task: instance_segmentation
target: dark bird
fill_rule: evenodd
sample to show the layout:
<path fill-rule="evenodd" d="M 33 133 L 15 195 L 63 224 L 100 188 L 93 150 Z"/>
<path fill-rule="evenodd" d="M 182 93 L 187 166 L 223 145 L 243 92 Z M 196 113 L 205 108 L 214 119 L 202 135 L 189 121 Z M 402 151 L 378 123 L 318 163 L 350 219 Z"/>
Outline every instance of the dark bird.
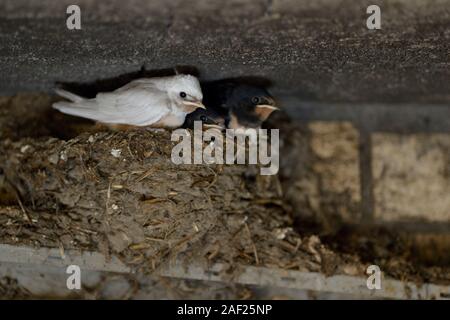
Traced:
<path fill-rule="evenodd" d="M 197 110 L 186 117 L 185 127 L 191 127 L 193 123 L 192 119 L 195 118 L 200 121 L 202 120 L 199 116 L 203 115 L 207 117 L 206 119 L 212 120 L 222 127 L 235 129 L 240 128 L 259 128 L 272 112 L 279 109 L 275 105 L 274 99 L 268 91 L 264 88 L 259 86 L 243 83 L 236 80 L 230 80 L 228 79 L 202 83 L 203 100 L 206 110 Z"/>
<path fill-rule="evenodd" d="M 202 129 L 216 128 L 221 130 L 226 128 L 223 117 L 217 113 L 212 109 L 207 110 L 205 109 L 198 109 L 191 113 L 187 115 L 184 123 L 182 127 L 187 128 L 194 129 L 194 122 L 197 121 L 202 123 Z"/>
<path fill-rule="evenodd" d="M 218 114 L 225 118 L 225 127 L 234 129 L 239 128 L 259 128 L 264 121 L 269 117 L 272 112 L 278 109 L 275 105 L 275 100 L 265 88 L 254 85 L 242 83 L 236 80 L 222 80 L 202 84 L 202 90 L 204 94 L 204 103 L 208 109 L 212 109 Z"/>

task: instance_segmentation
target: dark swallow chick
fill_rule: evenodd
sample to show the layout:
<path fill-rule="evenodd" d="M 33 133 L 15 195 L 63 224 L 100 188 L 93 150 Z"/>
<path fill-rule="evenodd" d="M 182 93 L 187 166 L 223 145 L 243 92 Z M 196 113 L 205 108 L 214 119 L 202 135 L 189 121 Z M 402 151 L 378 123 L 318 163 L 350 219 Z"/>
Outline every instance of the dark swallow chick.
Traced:
<path fill-rule="evenodd" d="M 188 128 L 193 128 L 193 120 L 205 122 L 206 121 L 211 122 L 224 128 L 236 129 L 241 128 L 260 128 L 262 124 L 272 113 L 278 109 L 275 105 L 275 101 L 271 94 L 264 88 L 259 86 L 241 83 L 235 80 L 221 80 L 217 81 L 202 83 L 203 101 L 207 110 L 197 110 L 186 117 L 183 127 Z"/>
<path fill-rule="evenodd" d="M 207 112 L 212 111 L 223 118 L 226 127 L 234 129 L 241 128 L 259 128 L 262 124 L 270 115 L 274 111 L 279 109 L 275 105 L 275 101 L 271 94 L 264 88 L 259 86 L 241 83 L 235 80 L 221 80 L 202 84 L 202 90 L 204 94 L 204 103 L 207 108 Z"/>

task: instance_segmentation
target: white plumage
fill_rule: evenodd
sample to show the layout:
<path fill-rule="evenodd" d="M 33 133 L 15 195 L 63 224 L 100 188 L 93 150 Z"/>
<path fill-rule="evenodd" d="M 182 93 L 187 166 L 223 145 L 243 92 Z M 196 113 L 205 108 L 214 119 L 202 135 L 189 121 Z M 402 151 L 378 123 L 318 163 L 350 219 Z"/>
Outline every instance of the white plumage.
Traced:
<path fill-rule="evenodd" d="M 137 79 L 112 92 L 100 93 L 93 99 L 87 99 L 64 90 L 56 89 L 57 94 L 72 102 L 63 101 L 54 103 L 53 107 L 64 113 L 86 118 L 107 124 L 115 124 L 137 126 L 162 127 L 178 127 L 182 125 L 187 114 L 198 108 L 205 108 L 202 104 L 202 92 L 197 78 L 189 75 L 177 75 L 166 77 Z"/>

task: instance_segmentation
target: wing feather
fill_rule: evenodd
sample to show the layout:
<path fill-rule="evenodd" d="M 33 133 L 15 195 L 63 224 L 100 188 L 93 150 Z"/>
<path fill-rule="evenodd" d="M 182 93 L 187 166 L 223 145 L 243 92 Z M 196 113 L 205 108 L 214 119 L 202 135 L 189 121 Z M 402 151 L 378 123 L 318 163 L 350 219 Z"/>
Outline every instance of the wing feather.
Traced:
<path fill-rule="evenodd" d="M 121 88 L 113 92 L 105 93 L 99 93 L 96 98 L 73 103 L 64 102 L 54 106 L 61 111 L 70 114 L 87 118 L 105 123 L 124 124 L 139 126 L 146 126 L 154 124 L 170 112 L 170 100 L 165 92 L 150 86 L 129 85 L 127 88 Z"/>

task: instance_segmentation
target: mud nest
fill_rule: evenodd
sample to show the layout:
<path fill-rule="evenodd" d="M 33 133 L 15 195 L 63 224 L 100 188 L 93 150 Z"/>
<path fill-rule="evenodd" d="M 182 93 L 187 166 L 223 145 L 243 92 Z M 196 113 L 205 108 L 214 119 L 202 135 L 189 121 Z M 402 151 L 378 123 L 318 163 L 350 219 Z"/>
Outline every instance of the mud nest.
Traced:
<path fill-rule="evenodd" d="M 16 196 L 19 206 L 2 206 L 0 219 L 3 226 L 0 236 L 3 243 L 99 251 L 107 255 L 114 254 L 120 256 L 128 265 L 153 269 L 172 259 L 209 263 L 216 262 L 251 264 L 303 270 L 325 271 L 322 257 L 328 253 L 316 236 L 303 238 L 292 229 L 292 220 L 289 209 L 283 204 L 281 186 L 276 176 L 260 176 L 256 167 L 233 165 L 174 165 L 170 159 L 173 144 L 168 131 L 156 132 L 139 130 L 130 132 L 101 132 L 93 134 L 86 133 L 66 142 L 55 138 L 23 139 L 18 142 L 4 141 L 0 147 L 2 168 L 11 191 L 9 197 Z M 332 269 L 336 269 L 340 263 L 335 263 Z"/>
<path fill-rule="evenodd" d="M 289 181 L 279 181 L 280 176 L 260 176 L 257 166 L 235 165 L 174 165 L 170 159 L 173 145 L 169 131 L 156 132 L 144 130 L 121 132 L 102 131 L 78 133 L 86 128 L 73 130 L 69 137 L 53 134 L 73 122 L 54 122 L 48 126 L 49 105 L 52 98 L 32 97 L 32 101 L 42 100 L 42 108 L 33 108 L 19 117 L 11 112 L 16 104 L 30 103 L 28 99 L 11 98 L 6 102 L 0 122 L 6 124 L 0 143 L 0 225 L 0 243 L 58 248 L 62 251 L 69 249 L 99 251 L 107 256 L 116 255 L 129 266 L 141 271 L 150 272 L 176 260 L 187 265 L 194 263 L 207 266 L 217 262 L 225 263 L 232 272 L 239 265 L 253 265 L 334 274 L 365 275 L 365 268 L 373 262 L 362 258 L 356 251 L 339 252 L 337 247 L 322 243 L 318 235 L 311 233 L 300 234 L 294 223 L 294 211 L 286 197 Z M 386 273 L 397 278 L 419 281 L 450 282 L 448 269 L 417 267 L 400 256 L 376 260 Z M 296 144 L 303 145 L 302 149 L 287 146 L 297 152 L 292 155 L 282 151 L 282 165 L 299 164 L 298 149 L 307 154 L 307 134 L 293 126 L 283 127 L 294 131 Z M 33 137 L 25 130 L 31 122 L 37 128 Z M 308 158 L 304 156 L 300 162 L 304 171 L 308 171 Z M 12 119 L 21 119 L 21 124 Z M 358 245 L 359 237 L 353 241 Z"/>

